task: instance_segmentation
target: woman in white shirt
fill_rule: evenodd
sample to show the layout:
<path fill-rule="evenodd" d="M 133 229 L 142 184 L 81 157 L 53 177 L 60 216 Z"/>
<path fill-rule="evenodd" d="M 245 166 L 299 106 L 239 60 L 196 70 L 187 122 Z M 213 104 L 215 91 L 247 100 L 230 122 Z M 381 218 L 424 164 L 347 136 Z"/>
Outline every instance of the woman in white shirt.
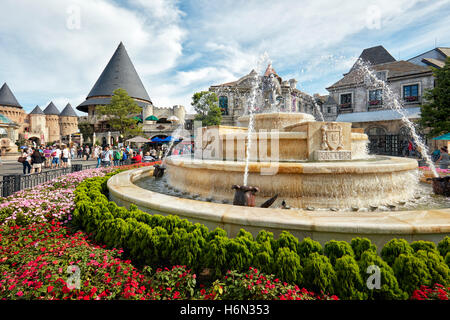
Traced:
<path fill-rule="evenodd" d="M 30 174 L 31 170 L 31 153 L 28 152 L 28 149 L 24 149 L 22 155 L 23 158 L 25 158 L 25 160 L 23 163 L 23 174 L 27 174 L 26 173 Z M 29 172 L 26 172 L 27 171 Z"/>
<path fill-rule="evenodd" d="M 70 149 L 66 146 L 62 151 L 62 158 L 61 156 L 62 164 L 63 168 L 67 168 L 68 161 L 70 154 Z"/>

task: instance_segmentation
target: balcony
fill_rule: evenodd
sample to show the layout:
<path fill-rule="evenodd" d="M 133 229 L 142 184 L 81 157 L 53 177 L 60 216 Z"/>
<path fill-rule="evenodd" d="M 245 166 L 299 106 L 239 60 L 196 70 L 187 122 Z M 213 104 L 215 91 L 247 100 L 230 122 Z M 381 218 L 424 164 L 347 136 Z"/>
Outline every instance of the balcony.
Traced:
<path fill-rule="evenodd" d="M 421 104 L 422 100 L 422 97 L 420 96 L 406 96 L 408 97 L 403 97 L 403 100 L 404 104 Z"/>
<path fill-rule="evenodd" d="M 352 113 L 353 111 L 352 104 L 350 103 L 346 103 L 338 105 L 338 114 L 347 113 Z"/>

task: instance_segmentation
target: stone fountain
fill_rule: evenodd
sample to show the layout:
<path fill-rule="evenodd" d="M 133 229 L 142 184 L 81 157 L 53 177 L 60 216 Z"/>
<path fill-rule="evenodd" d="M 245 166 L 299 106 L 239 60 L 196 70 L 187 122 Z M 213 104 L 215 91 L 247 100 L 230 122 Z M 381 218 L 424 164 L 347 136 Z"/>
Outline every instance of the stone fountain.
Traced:
<path fill-rule="evenodd" d="M 193 159 L 189 158 L 173 156 L 166 159 L 168 182 L 172 187 L 190 194 L 197 194 L 204 198 L 211 197 L 220 200 L 232 200 L 234 191 L 231 186 L 242 184 L 245 167 L 246 151 L 249 136 L 254 142 L 249 154 L 248 185 L 258 187 L 258 192 L 253 194 L 258 207 L 277 193 L 280 202 L 284 200 L 292 208 L 338 208 L 342 209 L 358 207 L 381 206 L 411 199 L 414 195 L 414 184 L 417 184 L 417 160 L 386 156 L 368 157 L 366 150 L 368 139 L 367 135 L 351 128 L 351 123 L 327 122 L 317 122 L 312 115 L 301 113 L 263 113 L 254 115 L 254 131 L 248 136 L 247 127 L 249 116 L 239 118 L 242 127 L 218 126 L 207 127 L 198 129 L 196 142 L 197 148 Z"/>

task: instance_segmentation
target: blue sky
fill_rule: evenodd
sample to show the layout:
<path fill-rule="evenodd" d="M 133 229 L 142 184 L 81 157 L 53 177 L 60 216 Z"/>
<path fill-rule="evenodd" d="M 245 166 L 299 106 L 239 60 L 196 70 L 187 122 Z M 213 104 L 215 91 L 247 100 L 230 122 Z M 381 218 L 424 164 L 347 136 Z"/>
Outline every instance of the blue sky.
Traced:
<path fill-rule="evenodd" d="M 30 112 L 36 104 L 44 107 L 52 100 L 61 110 L 68 101 L 75 107 L 84 100 L 119 43 L 123 42 L 154 104 L 160 107 L 169 107 L 180 103 L 190 110 L 191 97 L 194 92 L 205 90 L 211 85 L 236 80 L 254 69 L 261 68 L 270 60 L 278 74 L 284 79 L 297 78 L 297 87 L 309 94 L 327 94 L 326 87 L 337 81 L 351 66 L 364 48 L 382 45 L 398 60 L 405 60 L 438 46 L 450 46 L 450 0 L 388 0 L 370 1 L 348 0 L 341 1 L 321 0 L 310 1 L 292 0 L 271 1 L 259 0 L 236 1 L 114 0 L 3 0 L 0 15 L 0 85 L 6 81 L 21 104 Z M 264 57 L 262 65 L 257 64 Z"/>

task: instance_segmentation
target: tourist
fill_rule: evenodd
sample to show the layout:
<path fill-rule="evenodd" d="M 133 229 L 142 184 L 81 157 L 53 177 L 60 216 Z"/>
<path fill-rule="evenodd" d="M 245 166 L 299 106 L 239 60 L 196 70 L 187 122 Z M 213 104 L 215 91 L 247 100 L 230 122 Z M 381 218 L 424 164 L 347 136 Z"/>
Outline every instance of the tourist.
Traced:
<path fill-rule="evenodd" d="M 43 152 L 45 160 L 44 166 L 46 167 L 44 168 L 50 168 L 51 164 L 51 157 L 52 151 L 48 145 Z"/>
<path fill-rule="evenodd" d="M 63 168 L 67 168 L 68 166 L 68 162 L 70 155 L 70 151 L 67 145 L 62 151 L 62 156 L 61 158 L 62 162 L 61 164 Z"/>
<path fill-rule="evenodd" d="M 113 157 L 111 152 L 108 146 L 106 146 L 101 154 L 101 158 L 102 166 L 105 167 L 109 167 L 111 164 L 112 159 L 113 161 Z"/>
<path fill-rule="evenodd" d="M 124 165 L 126 160 L 128 159 L 128 154 L 126 150 L 127 149 L 121 148 L 121 152 L 122 156 L 120 163 L 120 165 Z"/>
<path fill-rule="evenodd" d="M 75 146 L 73 145 L 70 150 L 71 158 L 72 161 L 75 157 L 75 154 L 76 150 Z"/>
<path fill-rule="evenodd" d="M 39 150 L 40 149 L 35 149 L 31 155 L 30 157 L 32 166 L 31 173 L 33 173 L 36 171 L 37 173 L 41 173 L 42 169 L 42 163 L 44 162 L 45 158 L 44 158 Z"/>
<path fill-rule="evenodd" d="M 154 148 L 153 147 L 150 151 L 150 155 L 154 158 L 156 159 L 157 155 L 156 149 Z"/>
<path fill-rule="evenodd" d="M 88 145 L 86 145 L 84 152 L 85 160 L 88 161 L 89 159 L 90 153 L 90 149 Z"/>
<path fill-rule="evenodd" d="M 441 154 L 439 158 L 436 162 L 436 165 L 439 164 L 439 168 L 442 169 L 448 169 L 448 167 L 450 163 L 450 158 L 449 156 L 447 147 L 442 147 L 441 150 Z"/>
<path fill-rule="evenodd" d="M 93 152 L 94 157 L 97 161 L 97 165 L 96 168 L 99 168 L 101 165 L 101 148 L 100 146 L 96 146 L 94 149 L 94 154 Z"/>
<path fill-rule="evenodd" d="M 78 149 L 77 156 L 78 158 L 82 158 L 83 148 L 83 147 L 81 144 L 80 147 Z"/>
<path fill-rule="evenodd" d="M 143 159 L 143 162 L 150 162 L 154 161 L 154 159 L 150 154 L 150 152 L 146 152 Z"/>
<path fill-rule="evenodd" d="M 56 168 L 60 167 L 60 163 L 61 151 L 59 146 L 56 146 L 52 153 L 52 158 L 53 156 L 51 168 Z"/>
<path fill-rule="evenodd" d="M 121 155 L 119 149 L 118 151 L 117 149 L 113 151 L 113 160 L 114 166 L 119 166 L 119 163 L 121 159 Z"/>
<path fill-rule="evenodd" d="M 440 157 L 441 155 L 440 149 L 438 147 L 437 149 L 433 151 L 432 156 L 431 154 L 432 161 L 436 163 Z"/>
<path fill-rule="evenodd" d="M 30 153 L 29 153 L 27 148 L 24 148 L 22 154 L 22 158 L 25 160 L 22 162 L 23 166 L 23 174 L 30 173 L 31 169 L 31 157 Z"/>
<path fill-rule="evenodd" d="M 140 163 L 142 162 L 142 158 L 140 154 L 135 152 L 134 151 L 132 159 L 132 163 Z"/>

